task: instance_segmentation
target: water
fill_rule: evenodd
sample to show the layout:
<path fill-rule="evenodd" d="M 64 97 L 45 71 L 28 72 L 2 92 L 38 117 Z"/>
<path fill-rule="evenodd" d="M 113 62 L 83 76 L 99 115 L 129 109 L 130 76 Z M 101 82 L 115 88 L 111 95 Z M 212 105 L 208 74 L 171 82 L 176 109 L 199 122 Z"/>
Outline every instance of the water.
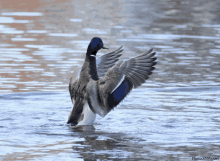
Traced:
<path fill-rule="evenodd" d="M 0 160 L 124 160 L 192 160 L 192 157 L 220 157 L 220 128 L 219 110 L 220 98 L 220 72 L 219 68 L 220 38 L 219 12 L 220 4 L 217 0 L 209 1 L 172 1 L 164 0 L 159 2 L 147 0 L 141 1 L 94 2 L 76 1 L 35 1 L 19 0 L 1 2 L 0 21 L 0 104 Z M 140 87 L 132 92 L 115 110 L 110 112 L 105 118 L 97 117 L 94 126 L 87 126 L 73 129 L 65 124 L 72 106 L 68 92 L 69 77 L 78 75 L 78 71 L 84 60 L 85 52 L 90 41 L 93 36 L 98 36 L 102 38 L 105 45 L 113 50 L 122 45 L 124 46 L 123 58 L 128 58 L 144 52 L 152 47 L 157 52 L 158 62 L 154 73 L 149 80 Z M 101 55 L 109 51 L 101 50 L 97 55 Z"/>

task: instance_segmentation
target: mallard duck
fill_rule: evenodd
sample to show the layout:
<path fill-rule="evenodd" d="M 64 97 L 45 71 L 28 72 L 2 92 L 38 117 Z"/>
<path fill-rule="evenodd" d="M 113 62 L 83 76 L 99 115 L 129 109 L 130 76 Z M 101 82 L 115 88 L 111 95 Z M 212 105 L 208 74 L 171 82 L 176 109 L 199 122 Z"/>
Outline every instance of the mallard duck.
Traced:
<path fill-rule="evenodd" d="M 70 95 L 73 105 L 72 111 L 70 113 L 67 123 L 74 126 L 81 125 L 92 125 L 94 122 L 97 114 L 103 117 L 105 116 L 121 102 L 128 94 L 133 88 L 137 88 L 147 80 L 152 73 L 155 68 L 156 62 L 154 61 L 158 58 L 154 57 L 156 53 L 151 49 L 145 53 L 125 61 L 118 61 L 122 51 L 123 51 L 122 46 L 116 50 L 108 53 L 102 56 L 96 61 L 96 57 L 97 53 L 100 49 L 109 49 L 105 47 L 101 38 L 94 37 L 91 41 L 87 49 L 85 60 L 80 72 L 79 78 L 75 82 L 73 76 L 70 80 L 69 87 L 69 91 Z"/>

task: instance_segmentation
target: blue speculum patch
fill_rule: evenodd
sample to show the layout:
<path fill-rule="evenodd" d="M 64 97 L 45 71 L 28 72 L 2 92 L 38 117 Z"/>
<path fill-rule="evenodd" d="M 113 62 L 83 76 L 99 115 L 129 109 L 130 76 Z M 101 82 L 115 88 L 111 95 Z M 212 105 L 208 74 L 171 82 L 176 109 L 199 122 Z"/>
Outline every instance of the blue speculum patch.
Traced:
<path fill-rule="evenodd" d="M 113 94 L 114 98 L 118 101 L 122 100 L 124 96 L 128 93 L 128 88 L 129 90 L 128 86 L 128 82 L 123 82 L 115 91 Z"/>

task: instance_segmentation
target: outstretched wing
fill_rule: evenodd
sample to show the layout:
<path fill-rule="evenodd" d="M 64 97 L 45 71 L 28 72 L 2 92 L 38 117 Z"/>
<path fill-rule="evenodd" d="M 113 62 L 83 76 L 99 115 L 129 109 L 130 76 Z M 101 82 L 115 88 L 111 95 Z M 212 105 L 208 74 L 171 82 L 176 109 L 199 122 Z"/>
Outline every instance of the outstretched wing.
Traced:
<path fill-rule="evenodd" d="M 112 52 L 106 54 L 100 57 L 99 58 L 96 63 L 97 65 L 97 72 L 99 79 L 101 79 L 111 67 L 115 65 L 115 63 L 119 60 L 118 58 L 122 55 L 121 52 L 123 51 L 122 46 L 120 47 L 116 50 Z"/>
<path fill-rule="evenodd" d="M 77 125 L 79 121 L 83 118 L 82 111 L 83 113 L 83 108 L 86 102 L 87 95 L 86 90 L 86 85 L 87 84 L 83 83 L 78 84 L 79 80 L 76 80 L 74 83 L 73 80 L 71 77 L 69 85 L 69 90 L 71 98 L 73 105 L 72 111 L 70 113 L 67 124 L 71 123 L 73 125 Z"/>
<path fill-rule="evenodd" d="M 92 90 L 88 90 L 89 99 L 90 103 L 90 108 L 96 113 L 103 117 L 110 111 L 120 103 L 124 98 L 132 89 L 132 88 L 136 88 L 146 81 L 152 73 L 153 72 L 151 71 L 155 69 L 156 61 L 155 63 L 156 57 L 153 56 L 157 53 L 154 52 L 152 53 L 153 48 L 146 53 L 130 59 L 126 61 L 122 61 L 117 63 L 115 66 L 108 70 L 108 71 L 104 77 L 96 83 L 94 82 L 92 86 L 91 84 L 91 89 L 97 86 L 97 91 Z M 97 92 L 97 96 L 96 98 L 92 98 L 92 93 L 95 93 L 93 92 Z"/>

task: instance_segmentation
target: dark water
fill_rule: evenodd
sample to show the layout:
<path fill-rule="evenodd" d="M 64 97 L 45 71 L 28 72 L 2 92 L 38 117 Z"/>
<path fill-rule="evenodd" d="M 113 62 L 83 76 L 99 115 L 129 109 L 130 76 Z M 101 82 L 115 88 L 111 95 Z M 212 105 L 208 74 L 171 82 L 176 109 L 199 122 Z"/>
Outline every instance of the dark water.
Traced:
<path fill-rule="evenodd" d="M 85 1 L 64 1 L 56 0 L 47 1 L 9 0 L 0 2 L 0 124 L 0 160 L 129 160 L 192 160 L 192 157 L 209 157 L 210 161 L 220 157 L 220 121 L 219 117 L 220 111 L 220 31 L 220 4 L 217 0 L 209 1 L 198 0 L 194 1 L 170 1 L 166 0 L 160 1 L 95 1 L 91 2 Z M 68 85 L 69 79 L 72 75 L 76 77 L 83 62 L 88 43 L 94 35 L 102 38 L 105 45 L 113 50 L 122 45 L 124 46 L 123 58 L 128 58 L 144 52 L 152 47 L 157 52 L 158 62 L 156 70 L 150 79 L 141 87 L 135 90 L 122 102 L 118 108 L 108 114 L 105 118 L 97 117 L 94 126 L 87 126 L 73 129 L 66 125 L 67 118 L 72 107 L 68 92 Z M 106 54 L 106 51 L 100 51 L 98 55 Z"/>

